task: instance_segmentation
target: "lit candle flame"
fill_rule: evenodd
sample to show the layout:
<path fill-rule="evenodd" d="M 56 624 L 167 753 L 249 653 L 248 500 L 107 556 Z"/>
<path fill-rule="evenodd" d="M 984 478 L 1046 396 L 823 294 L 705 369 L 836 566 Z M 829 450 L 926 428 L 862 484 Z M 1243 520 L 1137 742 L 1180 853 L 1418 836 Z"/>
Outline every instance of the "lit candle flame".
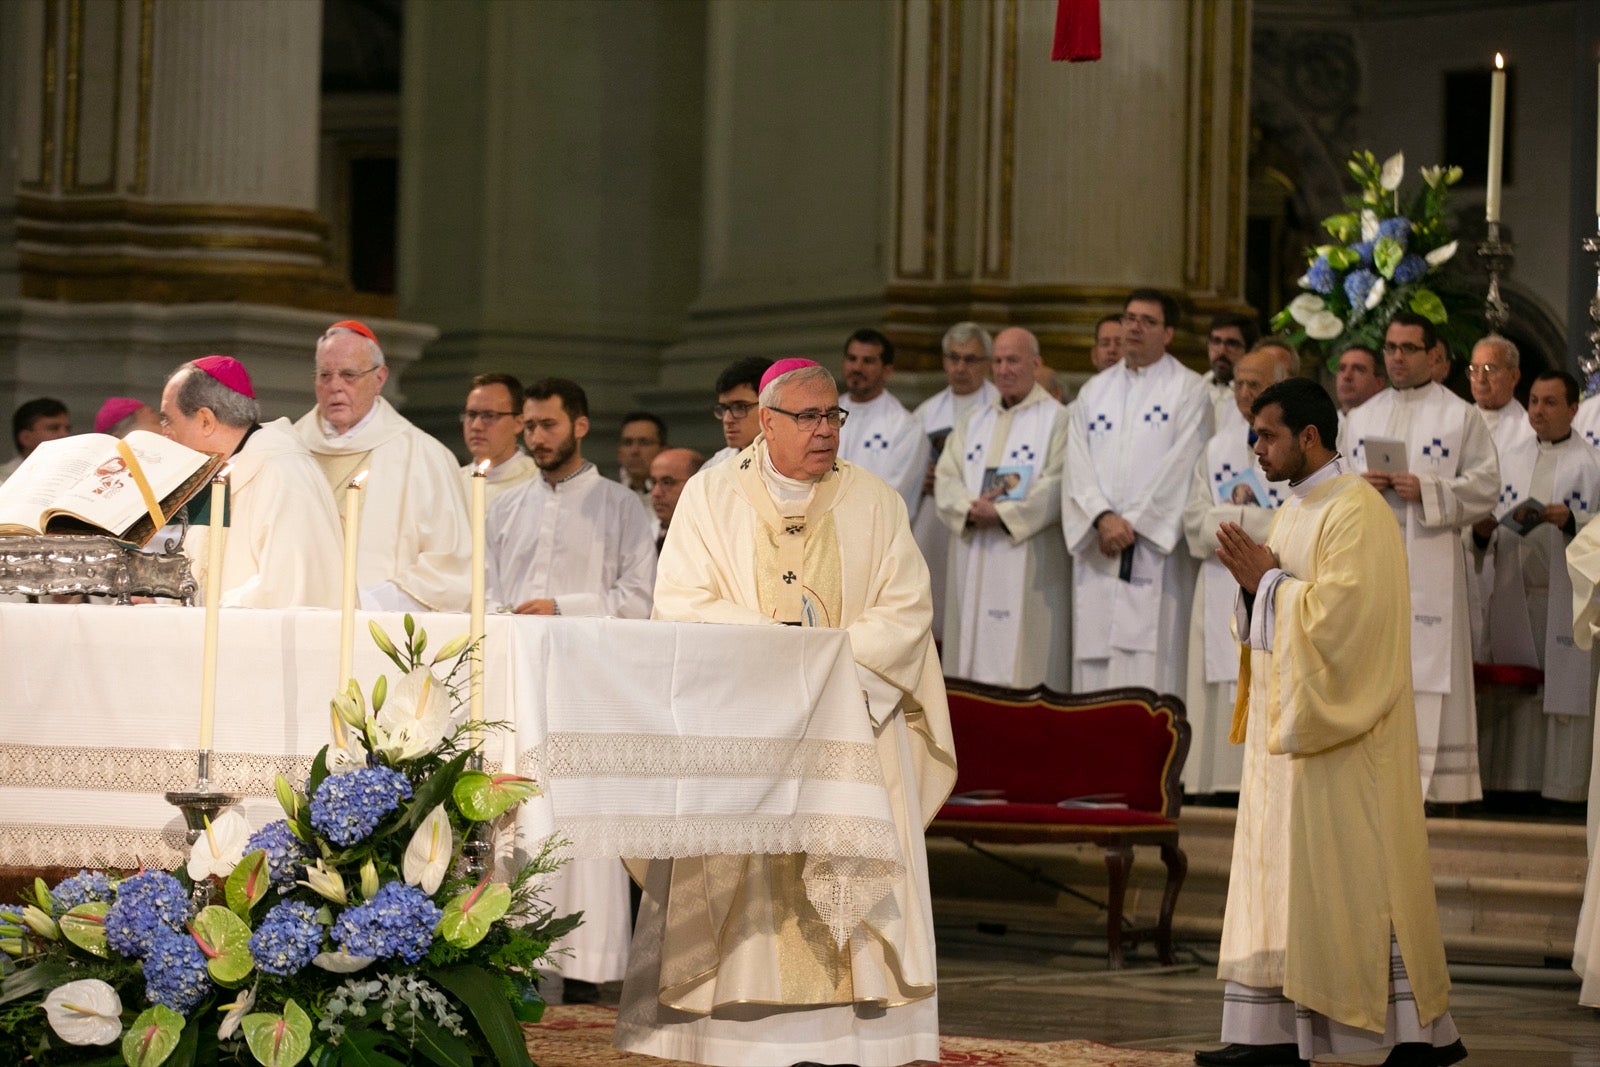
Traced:
<path fill-rule="evenodd" d="M 212 480 L 213 484 L 220 484 L 226 482 L 231 472 L 232 462 L 230 461 L 217 470 L 213 476 Z"/>
<path fill-rule="evenodd" d="M 473 467 L 473 477 L 485 477 L 491 465 L 491 459 L 485 458 Z"/>
<path fill-rule="evenodd" d="M 360 489 L 371 471 L 367 470 L 362 470 L 351 479 L 348 484 L 348 488 L 356 489 Z"/>
<path fill-rule="evenodd" d="M 1495 56 L 1495 63 L 1496 69 L 1504 69 L 1505 65 L 1503 56 L 1501 53 L 1497 52 Z"/>

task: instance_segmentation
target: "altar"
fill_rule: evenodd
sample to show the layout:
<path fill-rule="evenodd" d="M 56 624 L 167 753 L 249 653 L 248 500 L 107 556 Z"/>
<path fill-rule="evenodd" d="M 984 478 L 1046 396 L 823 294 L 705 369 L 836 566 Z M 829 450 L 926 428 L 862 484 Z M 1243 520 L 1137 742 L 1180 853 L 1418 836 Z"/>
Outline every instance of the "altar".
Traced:
<path fill-rule="evenodd" d="M 847 634 L 841 630 L 500 615 L 487 619 L 485 647 L 486 763 L 490 769 L 532 776 L 544 791 L 518 810 L 513 851 L 529 852 L 552 833 L 566 839 L 571 857 L 663 858 L 705 854 L 802 852 L 824 860 L 833 883 L 877 883 L 902 862 Z M 202 608 L 0 604 L 0 644 L 7 665 L 0 683 L 0 867 L 174 868 L 187 854 L 182 819 L 162 794 L 195 786 L 203 615 Z M 338 673 L 339 613 L 335 610 L 224 610 L 220 627 L 217 707 L 211 773 L 214 788 L 244 794 L 242 809 L 255 827 L 282 816 L 272 790 L 277 773 L 302 786 L 315 752 L 330 739 L 329 701 Z M 393 688 L 401 674 L 366 633 L 369 619 L 400 639 L 402 615 L 360 613 L 353 673 L 368 693 L 381 673 Z M 466 614 L 424 614 L 414 617 L 434 650 L 468 630 Z"/>

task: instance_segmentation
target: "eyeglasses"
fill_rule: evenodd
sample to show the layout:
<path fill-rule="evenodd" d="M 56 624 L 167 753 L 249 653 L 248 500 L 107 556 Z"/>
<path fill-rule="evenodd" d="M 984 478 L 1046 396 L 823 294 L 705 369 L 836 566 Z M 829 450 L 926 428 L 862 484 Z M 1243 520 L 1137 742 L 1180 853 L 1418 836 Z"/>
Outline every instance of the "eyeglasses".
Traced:
<path fill-rule="evenodd" d="M 747 417 L 751 411 L 757 407 L 757 403 L 749 402 L 733 402 L 724 404 L 720 403 L 715 405 L 711 410 L 714 417 L 718 420 L 723 420 L 730 412 L 736 420 L 741 420 Z"/>
<path fill-rule="evenodd" d="M 1426 346 L 1413 343 L 1399 343 L 1385 342 L 1382 347 L 1383 354 L 1387 356 L 1401 354 L 1408 356 L 1415 356 L 1428 350 Z"/>
<path fill-rule="evenodd" d="M 1243 351 L 1246 347 L 1244 342 L 1240 339 L 1215 336 L 1208 337 L 1208 345 L 1214 347 L 1219 347 L 1236 351 Z"/>
<path fill-rule="evenodd" d="M 838 407 L 821 410 L 809 409 L 802 412 L 793 412 L 771 406 L 768 410 L 793 418 L 801 432 L 813 432 L 819 428 L 820 423 L 824 420 L 833 428 L 843 427 L 850 413 Z"/>
<path fill-rule="evenodd" d="M 1230 384 L 1233 392 L 1237 393 L 1252 392 L 1258 394 L 1265 390 L 1265 385 L 1259 382 L 1242 380 L 1237 377 L 1235 377 Z"/>
<path fill-rule="evenodd" d="M 619 447 L 630 448 L 638 448 L 659 447 L 660 441 L 654 437 L 647 438 L 641 437 L 628 437 L 624 436 L 619 439 Z"/>
<path fill-rule="evenodd" d="M 348 386 L 353 384 L 361 378 L 378 370 L 380 366 L 376 365 L 361 371 L 351 371 L 347 370 L 337 371 L 318 370 L 315 374 L 315 382 L 320 385 L 328 385 L 335 379 Z"/>
<path fill-rule="evenodd" d="M 665 476 L 660 478 L 647 478 L 645 484 L 648 491 L 658 487 L 669 491 L 683 484 L 686 480 L 669 476 Z"/>
<path fill-rule="evenodd" d="M 1121 318 L 1122 323 L 1127 326 L 1141 325 L 1152 329 L 1164 327 L 1164 322 L 1152 316 L 1124 313 Z"/>
<path fill-rule="evenodd" d="M 1491 364 L 1473 364 L 1468 366 L 1468 373 L 1470 377 L 1486 379 L 1504 372 L 1508 369 Z"/>
<path fill-rule="evenodd" d="M 946 362 L 967 367 L 971 367 L 987 363 L 991 360 L 989 356 L 950 353 L 946 352 L 943 357 Z"/>
<path fill-rule="evenodd" d="M 513 412 L 467 410 L 460 413 L 459 418 L 464 425 L 475 422 L 493 424 L 502 418 L 517 417 L 517 413 Z"/>

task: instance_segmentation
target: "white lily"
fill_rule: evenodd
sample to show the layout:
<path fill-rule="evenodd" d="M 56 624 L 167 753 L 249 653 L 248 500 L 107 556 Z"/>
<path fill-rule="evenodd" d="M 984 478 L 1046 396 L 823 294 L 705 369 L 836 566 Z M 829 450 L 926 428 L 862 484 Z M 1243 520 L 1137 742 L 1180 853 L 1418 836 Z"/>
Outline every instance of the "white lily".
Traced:
<path fill-rule="evenodd" d="M 1322 311 L 1313 316 L 1305 325 L 1307 336 L 1317 340 L 1330 340 L 1338 336 L 1344 329 L 1344 322 L 1336 315 L 1328 311 Z"/>
<path fill-rule="evenodd" d="M 245 844 L 251 832 L 249 823 L 240 813 L 231 810 L 223 813 L 215 822 L 207 821 L 205 830 L 193 843 L 186 870 L 193 881 L 199 882 L 214 875 L 225 877 L 231 873 L 243 857 Z"/>
<path fill-rule="evenodd" d="M 345 885 L 339 873 L 324 866 L 323 861 L 319 859 L 315 865 L 306 867 L 306 879 L 298 883 L 334 903 L 342 905 L 348 902 Z"/>
<path fill-rule="evenodd" d="M 1382 300 L 1385 294 L 1386 286 L 1384 279 L 1380 277 L 1372 286 L 1365 301 L 1365 309 L 1370 311 L 1376 307 Z"/>
<path fill-rule="evenodd" d="M 1452 241 L 1428 253 L 1424 257 L 1430 267 L 1437 267 L 1450 260 L 1456 253 L 1458 246 L 1458 241 Z"/>
<path fill-rule="evenodd" d="M 340 774 L 366 768 L 368 764 L 368 754 L 358 734 L 352 731 L 346 731 L 341 740 L 338 736 L 328 747 L 327 768 L 331 774 Z"/>
<path fill-rule="evenodd" d="M 1404 157 L 1403 152 L 1397 152 L 1386 160 L 1382 167 L 1380 177 L 1380 185 L 1385 191 L 1392 192 L 1398 189 L 1403 180 L 1404 166 Z"/>
<path fill-rule="evenodd" d="M 1326 305 L 1322 297 L 1312 293 L 1302 293 L 1289 303 L 1288 310 L 1293 320 L 1303 326 L 1307 323 L 1312 316 L 1325 309 Z"/>
<path fill-rule="evenodd" d="M 421 888 L 430 896 L 436 892 L 449 866 L 453 850 L 453 833 L 442 802 L 426 816 L 413 835 L 404 855 L 402 868 L 405 881 Z"/>
<path fill-rule="evenodd" d="M 352 955 L 341 951 L 318 953 L 312 960 L 312 964 L 331 973 L 355 973 L 373 962 L 375 958 Z"/>
<path fill-rule="evenodd" d="M 116 990 L 106 982 L 96 979 L 84 979 L 66 983 L 57 987 L 46 996 L 43 1004 L 50 1027 L 61 1039 L 69 1044 L 82 1046 L 111 1044 L 122 1034 L 123 1028 L 121 1020 L 122 1004 Z"/>
<path fill-rule="evenodd" d="M 1363 209 L 1361 213 L 1361 228 L 1363 241 L 1375 241 L 1379 235 L 1379 220 L 1375 212 L 1370 209 Z"/>
<path fill-rule="evenodd" d="M 427 667 L 419 667 L 408 673 L 388 696 L 383 708 L 376 716 L 376 746 L 389 760 L 397 762 L 415 758 L 435 749 L 450 729 L 452 715 L 448 691 Z"/>
<path fill-rule="evenodd" d="M 1302 289 L 1309 289 L 1311 284 L 1309 273 L 1301 275 L 1296 282 L 1297 286 Z"/>
<path fill-rule="evenodd" d="M 237 998 L 230 1004 L 220 1006 L 226 1008 L 226 1013 L 218 1029 L 218 1040 L 228 1040 L 236 1034 L 243 1018 L 254 1005 L 256 998 L 255 987 L 241 990 Z"/>

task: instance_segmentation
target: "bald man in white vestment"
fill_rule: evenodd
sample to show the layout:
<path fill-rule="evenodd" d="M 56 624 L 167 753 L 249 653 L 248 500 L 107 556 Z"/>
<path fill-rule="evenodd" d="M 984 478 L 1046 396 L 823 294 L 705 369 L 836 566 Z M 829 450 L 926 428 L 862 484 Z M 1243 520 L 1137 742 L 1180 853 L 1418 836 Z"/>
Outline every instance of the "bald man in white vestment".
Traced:
<path fill-rule="evenodd" d="M 846 342 L 843 365 L 844 392 L 840 395 L 839 406 L 850 414 L 848 423 L 840 429 L 839 457 L 880 476 L 899 493 L 911 514 L 917 506 L 929 453 L 929 441 L 910 411 L 886 388 L 893 372 L 894 349 L 890 340 L 877 330 L 864 329 L 856 331 Z"/>
<path fill-rule="evenodd" d="M 956 773 L 944 688 L 932 639 L 927 573 L 899 497 L 879 479 L 836 457 L 839 412 L 832 376 L 809 360 L 783 360 L 760 391 L 762 435 L 734 460 L 694 476 L 684 489 L 660 563 L 654 604 L 661 619 L 754 625 L 813 625 L 847 629 L 884 779 L 905 867 L 884 905 L 874 908 L 841 945 L 808 900 L 801 878 L 805 855 L 720 856 L 648 862 L 631 963 L 616 1026 L 617 1047 L 664 1058 L 731 1067 L 786 1067 L 801 1061 L 883 1067 L 939 1058 L 935 950 L 922 829 L 948 795 Z"/>
<path fill-rule="evenodd" d="M 286 418 L 262 425 L 253 386 L 243 365 L 231 357 L 214 355 L 184 364 L 168 380 L 162 393 L 160 417 L 166 435 L 186 447 L 230 456 L 220 600 L 221 607 L 339 607 L 342 590 L 342 536 L 339 521 L 320 471 Z M 190 524 L 184 547 L 200 590 L 206 589 L 210 513 L 191 505 Z M 209 487 L 200 497 L 210 507 Z"/>
<path fill-rule="evenodd" d="M 471 536 L 468 524 L 466 491 L 453 453 L 402 416 L 379 395 L 389 375 L 382 350 L 369 327 L 350 319 L 329 328 L 318 342 L 316 353 L 316 406 L 294 424 L 296 431 L 321 468 L 341 514 L 346 485 L 362 470 L 369 472 L 361 491 L 357 578 L 361 607 L 366 610 L 417 611 L 466 611 L 470 595 Z"/>
<path fill-rule="evenodd" d="M 1433 379 L 1436 336 L 1431 322 L 1408 311 L 1397 312 L 1386 329 L 1383 355 L 1392 387 L 1349 413 L 1341 430 L 1341 451 L 1354 470 L 1385 494 L 1396 514 L 1406 545 L 1413 617 L 1411 648 L 1421 779 L 1425 800 L 1456 804 L 1481 799 L 1477 719 L 1472 659 L 1468 569 L 1461 532 L 1492 513 L 1502 485 L 1494 442 L 1479 412 Z M 1373 470 L 1368 440 L 1374 438 L 1400 442 L 1405 471 L 1391 474 Z"/>
<path fill-rule="evenodd" d="M 1212 401 L 1199 376 L 1167 353 L 1178 312 L 1176 300 L 1155 290 L 1135 290 L 1126 300 L 1120 362 L 1088 380 L 1072 405 L 1063 488 L 1063 533 L 1073 560 L 1074 631 L 1072 689 L 1082 691 L 1134 685 L 1176 694 L 1184 686 L 1195 561 L 1182 541 L 1182 517 L 1191 475 L 1211 430 Z"/>

